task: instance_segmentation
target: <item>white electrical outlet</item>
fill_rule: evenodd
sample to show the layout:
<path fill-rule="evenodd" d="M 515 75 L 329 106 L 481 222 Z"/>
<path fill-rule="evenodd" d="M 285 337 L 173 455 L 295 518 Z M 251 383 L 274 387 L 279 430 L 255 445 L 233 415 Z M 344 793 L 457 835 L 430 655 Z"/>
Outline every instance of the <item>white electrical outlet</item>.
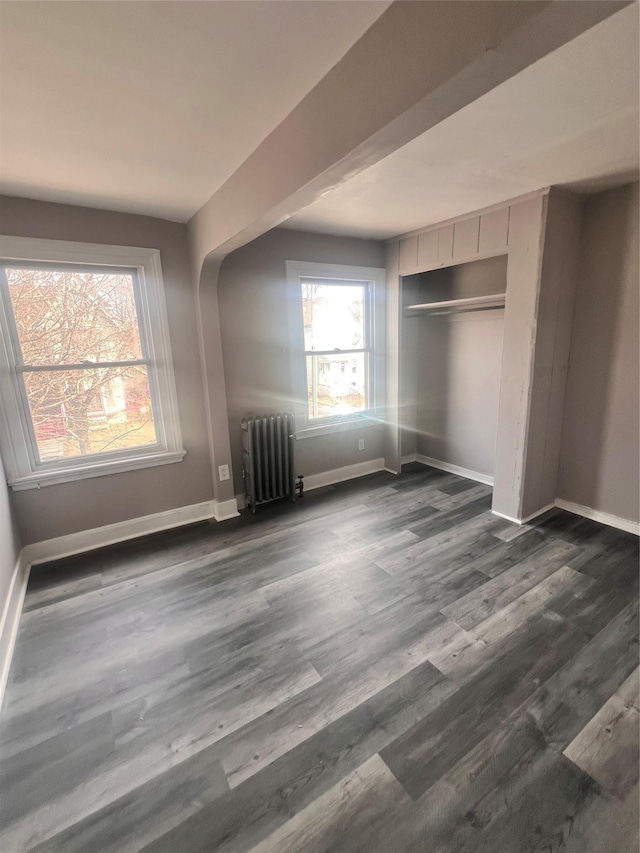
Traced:
<path fill-rule="evenodd" d="M 226 481 L 230 479 L 229 466 L 227 465 L 219 465 L 219 481 Z"/>
<path fill-rule="evenodd" d="M 364 450 L 365 448 L 365 442 L 363 438 L 360 438 L 358 441 L 358 449 L 360 450 Z"/>

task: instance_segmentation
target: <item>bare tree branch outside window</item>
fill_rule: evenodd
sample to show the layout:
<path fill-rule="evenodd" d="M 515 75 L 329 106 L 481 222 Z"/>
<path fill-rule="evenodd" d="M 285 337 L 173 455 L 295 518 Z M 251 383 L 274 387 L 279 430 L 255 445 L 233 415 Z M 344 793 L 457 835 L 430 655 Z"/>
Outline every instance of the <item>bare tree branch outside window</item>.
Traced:
<path fill-rule="evenodd" d="M 21 351 L 21 371 L 40 457 L 44 461 L 154 444 L 156 439 L 147 368 L 141 344 L 135 297 L 135 272 L 7 266 L 5 273 Z"/>

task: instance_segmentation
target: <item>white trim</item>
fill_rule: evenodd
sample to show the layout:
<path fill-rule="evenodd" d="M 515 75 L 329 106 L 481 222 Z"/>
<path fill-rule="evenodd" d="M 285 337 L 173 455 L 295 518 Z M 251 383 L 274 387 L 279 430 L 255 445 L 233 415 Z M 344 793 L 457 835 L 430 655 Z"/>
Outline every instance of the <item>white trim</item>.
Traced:
<path fill-rule="evenodd" d="M 245 494 L 239 494 L 233 499 L 224 502 L 208 501 L 139 518 L 32 544 L 23 548 L 14 568 L 0 624 L 0 704 L 1 708 L 18 631 L 31 565 L 58 559 L 164 530 L 214 518 L 219 522 L 239 515 L 238 510 L 245 507 Z M 523 519 L 512 518 L 492 509 L 494 515 L 519 525 L 524 524 L 555 507 L 568 511 L 600 523 L 639 535 L 640 527 L 639 523 L 560 499 Z M 315 489 L 385 470 L 383 457 L 342 467 L 306 477 L 304 481 L 306 492 Z M 402 463 L 416 461 L 445 470 L 456 468 L 452 473 L 466 470 L 445 463 L 431 464 L 435 461 L 418 453 L 402 457 Z"/>
<path fill-rule="evenodd" d="M 181 451 L 159 453 L 155 452 L 147 455 L 141 455 L 134 458 L 108 462 L 102 461 L 90 466 L 82 465 L 64 470 L 48 471 L 42 471 L 7 481 L 13 492 L 37 488 L 89 478 L 162 465 L 181 462 L 187 452 Z"/>
<path fill-rule="evenodd" d="M 640 523 L 562 499 L 557 497 L 556 500 L 526 517 L 520 519 L 508 516 L 495 510 L 491 510 L 493 514 L 508 521 L 520 525 L 525 524 L 554 508 L 562 509 L 590 520 L 640 536 Z"/>
<path fill-rule="evenodd" d="M 353 479 L 384 470 L 384 458 L 378 458 L 346 466 L 307 476 L 303 480 L 305 492 Z"/>
<path fill-rule="evenodd" d="M 462 477 L 482 483 L 486 485 L 493 486 L 494 482 L 494 478 L 489 475 L 442 461 L 417 453 L 415 455 L 415 461 L 425 465 L 458 475 Z"/>
<path fill-rule="evenodd" d="M 237 499 L 235 498 L 223 502 L 213 501 L 213 517 L 219 522 L 239 516 Z"/>
<path fill-rule="evenodd" d="M 20 348 L 10 306 L 0 299 L 0 407 L 4 412 L 0 426 L 0 440 L 9 485 L 16 490 L 67 482 L 77 479 L 181 461 L 184 454 L 180 427 L 167 312 L 159 249 L 0 236 L 0 261 L 96 265 L 102 267 L 133 269 L 137 270 L 136 307 L 143 361 L 148 364 L 147 373 L 153 409 L 156 440 L 154 444 L 100 454 L 88 454 L 82 457 L 40 461 L 23 384 L 19 377 L 21 370 Z"/>
<path fill-rule="evenodd" d="M 31 565 L 59 559 L 176 527 L 215 518 L 216 507 L 214 501 L 207 501 L 198 504 L 186 506 L 96 528 L 82 531 L 28 545 L 23 548 L 24 557 Z"/>
<path fill-rule="evenodd" d="M 414 452 L 410 454 L 402 456 L 401 459 L 401 466 L 407 464 L 412 463 L 418 461 L 417 456 L 418 454 Z"/>
<path fill-rule="evenodd" d="M 296 430 L 295 437 L 296 441 L 311 438 L 328 434 L 333 434 L 345 431 L 370 428 L 381 423 L 380 418 L 374 416 L 370 411 L 366 413 L 357 413 L 346 416 L 341 420 L 314 426 L 310 426 Z"/>
<path fill-rule="evenodd" d="M 170 510 L 97 528 L 63 536 L 25 546 L 21 551 L 13 572 L 0 624 L 0 704 L 1 708 L 12 659 L 31 566 L 59 559 L 150 534 L 201 521 L 214 520 L 220 522 L 239 515 L 236 500 L 232 499 L 220 503 L 214 500 Z"/>
<path fill-rule="evenodd" d="M 378 458 L 364 462 L 350 465 L 312 475 L 304 476 L 304 492 L 312 491 L 316 489 L 346 481 L 382 471 L 397 474 L 384 467 L 384 458 Z M 245 493 L 235 495 L 238 509 L 243 509 L 247 506 Z"/>
<path fill-rule="evenodd" d="M 22 612 L 30 570 L 30 566 L 22 551 L 15 565 L 0 623 L 0 710 L 2 706 L 18 631 L 19 623 Z"/>
<path fill-rule="evenodd" d="M 350 465 L 312 475 L 304 476 L 303 482 L 304 486 L 304 493 L 320 488 L 358 478 L 373 473 L 384 471 L 395 475 L 398 473 L 385 467 L 383 457 Z M 246 506 L 246 496 L 243 492 L 235 496 L 238 508 L 243 510 Z"/>
<path fill-rule="evenodd" d="M 383 282 L 387 272 L 385 268 L 357 266 L 309 261 L 300 261 L 286 260 L 285 264 L 288 282 L 298 286 L 300 278 L 306 278 L 336 280 L 341 282 L 352 280 L 360 282 Z"/>
<path fill-rule="evenodd" d="M 523 525 L 529 522 L 552 509 L 556 506 L 554 501 L 531 514 L 521 519 L 511 517 L 492 509 L 492 514 L 518 525 Z"/>
<path fill-rule="evenodd" d="M 57 263 L 83 263 L 106 266 L 135 267 L 139 262 L 141 252 L 154 252 L 158 250 L 128 246 L 121 246 L 98 243 L 89 243 L 26 237 L 4 236 L 0 235 L 0 258 L 8 260 L 23 261 L 39 261 Z"/>
<path fill-rule="evenodd" d="M 290 362 L 291 381 L 294 391 L 293 410 L 296 421 L 296 440 L 362 427 L 365 419 L 376 421 L 383 395 L 384 368 L 384 303 L 383 298 L 386 279 L 386 269 L 379 268 L 317 262 L 285 260 L 291 355 Z M 352 281 L 356 284 L 370 285 L 369 309 L 366 313 L 368 351 L 370 355 L 369 408 L 364 411 L 340 417 L 324 417 L 309 421 L 306 397 L 306 367 L 304 333 L 302 318 L 302 297 L 300 283 L 302 278 L 322 279 L 343 282 Z"/>
<path fill-rule="evenodd" d="M 559 508 L 568 511 L 586 518 L 636 535 L 640 535 L 640 522 L 627 519 L 605 512 L 559 498 L 557 498 L 554 505 Z"/>

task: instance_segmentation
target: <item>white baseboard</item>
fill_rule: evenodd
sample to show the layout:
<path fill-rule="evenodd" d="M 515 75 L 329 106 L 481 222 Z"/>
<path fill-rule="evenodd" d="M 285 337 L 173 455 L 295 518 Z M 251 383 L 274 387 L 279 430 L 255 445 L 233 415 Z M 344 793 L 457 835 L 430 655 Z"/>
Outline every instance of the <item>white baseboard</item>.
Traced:
<path fill-rule="evenodd" d="M 239 516 L 237 499 L 235 498 L 223 502 L 213 501 L 213 517 L 219 522 Z"/>
<path fill-rule="evenodd" d="M 416 461 L 422 464 L 442 470 L 472 480 L 488 485 L 493 486 L 494 482 L 494 478 L 488 475 L 465 468 L 417 453 L 411 456 L 410 461 Z"/>
<path fill-rule="evenodd" d="M 30 565 L 21 553 L 15 565 L 0 623 L 0 710 L 2 706 L 21 615 L 30 571 Z"/>
<path fill-rule="evenodd" d="M 56 538 L 23 547 L 15 566 L 0 623 L 0 709 L 2 704 L 24 601 L 31 565 L 62 558 L 149 534 L 200 521 L 214 519 L 222 521 L 239 515 L 238 509 L 244 507 L 245 498 L 243 494 L 224 502 L 209 501 Z M 523 525 L 554 507 L 562 509 L 592 520 L 640 536 L 640 523 L 558 498 L 553 503 L 522 519 L 510 517 L 494 510 L 493 514 L 519 525 Z M 304 477 L 305 489 L 308 491 L 385 470 L 383 457 Z M 418 454 L 402 458 L 402 463 L 415 461 L 491 485 L 493 478 Z"/>
<path fill-rule="evenodd" d="M 304 492 L 335 484 L 385 470 L 383 457 L 350 465 L 312 475 L 304 476 Z M 238 509 L 244 509 L 246 505 L 246 494 L 237 494 L 235 498 Z"/>
<path fill-rule="evenodd" d="M 579 504 L 557 498 L 556 500 L 526 517 L 520 519 L 508 516 L 492 509 L 494 515 L 519 525 L 525 524 L 554 508 L 562 509 L 590 520 L 640 536 L 640 523 L 626 519 Z"/>
<path fill-rule="evenodd" d="M 559 498 L 550 504 L 523 518 L 511 517 L 492 509 L 493 514 L 518 525 L 522 525 L 526 523 L 556 507 L 568 511 L 586 518 L 636 535 L 640 535 L 640 523 Z M 417 462 L 493 486 L 494 482 L 492 477 L 419 454 L 413 453 L 402 457 L 401 461 L 402 465 L 412 462 Z"/>
<path fill-rule="evenodd" d="M 529 522 L 552 509 L 557 505 L 554 501 L 529 515 L 522 518 L 511 517 L 492 509 L 492 514 L 511 522 L 519 525 L 523 525 Z"/>
<path fill-rule="evenodd" d="M 304 476 L 304 491 L 311 491 L 315 489 L 357 478 L 384 470 L 384 458 L 377 458 L 371 460 L 342 467 L 330 470 L 313 475 Z"/>
<path fill-rule="evenodd" d="M 153 533 L 196 522 L 216 518 L 216 501 L 207 501 L 202 503 L 187 506 L 71 534 L 25 546 L 22 552 L 24 559 L 32 565 L 62 558 Z M 224 514 L 228 504 L 235 504 L 235 499 L 218 505 L 221 515 L 218 521 L 232 516 Z"/>
<path fill-rule="evenodd" d="M 316 489 L 346 481 L 384 470 L 394 474 L 396 473 L 384 467 L 384 458 L 377 458 L 361 463 L 357 463 L 317 474 L 304 476 L 303 480 L 305 493 Z M 242 493 L 235 496 L 238 509 L 244 509 L 246 505 L 246 495 Z"/>
<path fill-rule="evenodd" d="M 208 501 L 63 536 L 25 546 L 22 550 L 14 570 L 0 625 L 0 709 L 4 694 L 31 567 L 36 564 L 59 559 L 150 534 L 201 521 L 210 520 L 222 521 L 239 515 L 235 498 L 224 502 Z"/>
<path fill-rule="evenodd" d="M 640 522 L 627 519 L 578 504 L 558 498 L 555 502 L 555 506 L 559 508 L 573 513 L 594 521 L 640 536 Z"/>

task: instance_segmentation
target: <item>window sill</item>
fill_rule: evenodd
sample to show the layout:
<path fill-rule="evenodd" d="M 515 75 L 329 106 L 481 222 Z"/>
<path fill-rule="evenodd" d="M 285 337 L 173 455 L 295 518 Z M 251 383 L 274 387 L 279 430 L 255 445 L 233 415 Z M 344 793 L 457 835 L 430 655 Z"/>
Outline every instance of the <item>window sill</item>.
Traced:
<path fill-rule="evenodd" d="M 380 423 L 380 419 L 371 412 L 350 416 L 347 419 L 328 423 L 309 425 L 297 430 L 295 436 L 296 440 L 302 440 L 310 438 L 333 434 L 346 431 L 371 427 Z"/>
<path fill-rule="evenodd" d="M 62 469 L 41 471 L 24 476 L 10 479 L 8 484 L 14 492 L 30 489 L 39 489 L 46 486 L 72 482 L 77 480 L 91 478 L 156 466 L 181 462 L 185 455 L 185 450 L 156 453 L 148 455 L 99 463 L 95 463 Z"/>

